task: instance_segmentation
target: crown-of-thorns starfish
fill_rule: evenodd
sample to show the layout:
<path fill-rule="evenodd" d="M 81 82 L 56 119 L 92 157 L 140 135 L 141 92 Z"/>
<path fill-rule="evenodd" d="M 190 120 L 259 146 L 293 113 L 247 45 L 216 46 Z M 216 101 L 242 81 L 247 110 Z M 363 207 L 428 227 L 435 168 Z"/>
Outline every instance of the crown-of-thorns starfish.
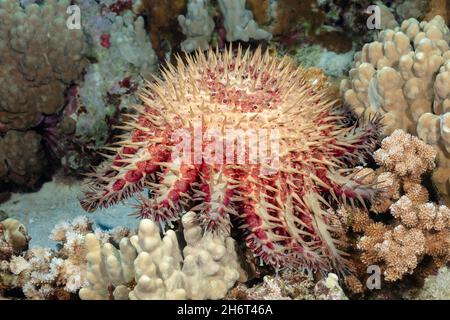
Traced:
<path fill-rule="evenodd" d="M 333 101 L 327 100 L 327 90 L 322 77 L 297 67 L 287 58 L 280 59 L 258 49 L 253 54 L 238 47 L 235 54 L 231 48 L 222 53 L 213 51 L 187 56 L 185 62 L 178 56 L 176 67 L 170 64 L 162 70 L 162 78 L 148 84 L 141 94 L 142 105 L 134 106 L 137 111 L 121 129 L 128 131 L 114 149 L 107 164 L 98 169 L 88 184 L 90 188 L 81 202 L 85 210 L 92 211 L 99 207 L 107 207 L 136 193 L 141 199 L 137 215 L 163 223 L 175 220 L 181 213 L 191 210 L 196 211 L 205 231 L 230 232 L 231 221 L 237 221 L 248 247 L 265 262 L 276 267 L 294 267 L 309 270 L 344 270 L 348 267 L 335 224 L 336 218 L 329 212 L 329 202 L 357 202 L 371 201 L 377 191 L 372 186 L 364 185 L 353 167 L 375 148 L 378 135 L 378 121 L 371 121 L 363 127 Z M 185 162 L 174 156 L 174 149 L 180 145 L 180 131 L 193 133 L 200 122 L 201 135 L 212 129 L 222 133 L 213 137 L 216 141 L 229 142 L 223 133 L 231 128 L 240 132 L 268 130 L 277 131 L 270 144 L 277 153 L 269 152 L 268 161 L 248 163 L 256 141 L 251 142 L 244 148 L 236 148 L 232 152 L 235 158 L 244 157 L 246 161 L 206 161 L 204 151 L 216 156 L 221 153 L 208 147 L 213 139 L 209 136 L 200 140 L 200 162 Z M 197 139 L 192 139 L 186 146 L 192 146 L 192 157 L 198 156 L 195 146 Z M 141 195 L 145 188 L 151 193 L 148 198 Z"/>

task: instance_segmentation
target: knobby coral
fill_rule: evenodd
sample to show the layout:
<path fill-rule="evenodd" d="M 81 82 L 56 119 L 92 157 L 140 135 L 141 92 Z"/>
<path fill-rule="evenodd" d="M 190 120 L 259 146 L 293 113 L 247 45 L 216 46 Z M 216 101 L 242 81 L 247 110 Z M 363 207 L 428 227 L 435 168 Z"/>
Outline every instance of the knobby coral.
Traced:
<path fill-rule="evenodd" d="M 362 51 L 355 55 L 354 67 L 350 72 L 350 79 L 344 80 L 341 84 L 342 95 L 346 103 L 352 106 L 358 114 L 379 112 L 383 114 L 387 134 L 392 133 L 396 128 L 400 128 L 410 133 L 418 133 L 417 122 L 422 114 L 434 112 L 438 115 L 445 113 L 446 105 L 446 88 L 444 79 L 438 81 L 437 77 L 442 78 L 446 75 L 439 75 L 440 68 L 444 67 L 441 71 L 445 74 L 445 64 L 448 59 L 448 43 L 449 31 L 442 18 L 438 16 L 429 22 L 419 22 L 414 19 L 405 20 L 401 26 L 394 29 L 383 30 L 380 34 L 379 40 L 365 45 Z"/>
<path fill-rule="evenodd" d="M 450 32 L 442 17 L 436 16 L 429 22 L 410 19 L 404 21 L 399 28 L 382 30 L 379 40 L 365 45 L 362 51 L 355 55 L 354 65 L 349 74 L 349 79 L 344 80 L 341 84 L 341 90 L 344 101 L 354 109 L 357 114 L 368 114 L 379 113 L 384 115 L 385 133 L 389 134 L 399 128 L 416 135 L 435 148 L 439 152 L 437 161 L 439 167 L 434 176 L 434 180 L 442 194 L 446 196 L 449 202 L 450 188 L 450 145 L 449 141 L 450 115 L 450 52 L 449 48 Z"/>
<path fill-rule="evenodd" d="M 28 4 L 25 8 L 21 6 L 20 1 L 0 0 L 0 44 L 0 113 L 0 181 L 11 182 L 18 185 L 31 186 L 45 171 L 46 159 L 38 130 L 27 132 L 8 132 L 15 129 L 23 131 L 42 125 L 46 117 L 59 113 L 65 105 L 64 93 L 68 86 L 79 78 L 86 63 L 84 56 L 86 49 L 86 44 L 82 30 L 72 29 L 66 27 L 67 9 L 71 2 L 67 0 L 51 0 L 41 1 L 41 4 Z"/>
<path fill-rule="evenodd" d="M 0 48 L 0 122 L 12 129 L 25 129 L 37 124 L 43 114 L 50 114 L 58 112 L 64 105 L 64 91 L 69 84 L 80 76 L 84 63 L 83 57 L 86 47 L 82 31 L 77 29 L 70 30 L 66 25 L 66 11 L 71 2 L 66 0 L 46 0 L 42 5 L 32 4 L 22 8 L 19 1 L 13 1 L 1 0 L 0 5 L 0 17 L 2 21 L 0 28 L 0 39 L 3 44 Z"/>
<path fill-rule="evenodd" d="M 122 128 L 128 131 L 118 143 L 109 161 L 99 168 L 88 184 L 88 189 L 81 203 L 86 210 L 92 211 L 99 207 L 107 207 L 136 193 L 140 194 L 141 202 L 136 215 L 162 223 L 174 220 L 186 209 L 197 212 L 203 230 L 228 234 L 231 226 L 230 216 L 236 218 L 243 230 L 247 246 L 267 263 L 279 267 L 297 267 L 308 270 L 346 269 L 344 254 L 339 248 L 339 227 L 334 225 L 335 218 L 327 213 L 328 203 L 321 194 L 329 194 L 338 199 L 357 201 L 373 200 L 376 190 L 354 178 L 356 170 L 346 167 L 362 161 L 375 146 L 378 128 L 376 120 L 365 127 L 351 121 L 343 110 L 327 99 L 327 86 L 321 74 L 295 67 L 289 58 L 279 59 L 258 49 L 254 54 L 242 53 L 240 46 L 235 57 L 231 48 L 222 53 L 210 50 L 206 55 L 200 51 L 194 56 L 188 56 L 186 65 L 179 58 L 177 68 L 171 65 L 163 70 L 164 79 L 149 84 L 141 95 L 143 104 L 136 107 L 138 112 Z M 255 154 L 256 141 L 248 132 L 256 134 L 260 146 L 270 147 Z M 151 192 L 150 197 L 143 197 L 141 193 L 147 187 Z M 228 149 L 228 158 L 224 157 L 224 147 Z"/>
<path fill-rule="evenodd" d="M 178 240 L 175 232 L 169 229 L 162 239 L 159 226 L 152 221 L 145 219 L 140 222 L 138 234 L 129 238 L 123 238 L 119 244 L 120 250 L 108 243 L 102 245 L 100 240 L 93 234 L 87 235 L 86 240 L 88 266 L 87 275 L 89 285 L 81 289 L 79 294 L 82 299 L 107 299 L 111 298 L 119 300 L 180 299 L 222 299 L 238 279 L 245 280 L 245 273 L 240 267 L 238 257 L 235 250 L 235 241 L 230 237 L 209 234 L 202 237 L 202 229 L 196 220 L 195 213 L 189 212 L 184 215 L 182 221 L 184 238 L 186 245 L 181 253 Z"/>

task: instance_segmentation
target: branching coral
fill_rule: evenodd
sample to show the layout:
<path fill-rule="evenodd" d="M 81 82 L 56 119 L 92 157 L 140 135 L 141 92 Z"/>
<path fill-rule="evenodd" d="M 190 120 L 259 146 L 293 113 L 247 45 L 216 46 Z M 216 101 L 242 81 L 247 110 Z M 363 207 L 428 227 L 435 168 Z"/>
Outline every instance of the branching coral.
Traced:
<path fill-rule="evenodd" d="M 270 40 L 272 36 L 268 31 L 261 29 L 253 19 L 253 13 L 245 8 L 245 0 L 218 0 L 221 12 L 224 17 L 224 25 L 227 33 L 226 36 L 227 41 L 235 41 L 240 40 L 246 42 L 250 39 L 259 40 Z"/>
<path fill-rule="evenodd" d="M 88 54 L 92 62 L 86 69 L 83 81 L 70 88 L 67 93 L 68 106 L 64 109 L 68 119 L 72 120 L 75 127 L 73 131 L 70 148 L 66 148 L 61 160 L 63 167 L 77 174 L 87 171 L 92 164 L 98 162 L 98 157 L 96 153 L 110 137 L 113 130 L 113 126 L 119 122 L 120 112 L 129 105 L 138 102 L 133 92 L 143 82 L 143 78 L 150 79 L 158 67 L 157 57 L 152 47 L 150 39 L 145 29 L 144 17 L 135 15 L 131 10 L 131 1 L 77 0 L 73 2 L 80 7 L 81 12 L 82 28 L 89 45 L 89 50 Z"/>
<path fill-rule="evenodd" d="M 161 299 L 217 299 L 222 298 L 238 279 L 245 280 L 245 275 L 239 264 L 235 248 L 236 244 L 232 238 L 210 234 L 202 236 L 202 230 L 192 211 L 183 216 L 182 222 L 184 238 L 186 245 L 181 253 L 178 240 L 174 231 L 170 230 L 161 238 L 159 226 L 149 220 L 144 220 L 140 222 L 138 234 L 129 238 L 123 238 L 119 244 L 119 250 L 110 244 L 102 245 L 98 238 L 91 234 L 86 237 L 88 268 L 87 278 L 90 284 L 81 289 L 79 294 L 82 299 L 127 299 L 138 300 Z"/>
<path fill-rule="evenodd" d="M 450 193 L 450 148 L 449 139 L 450 117 L 449 113 L 450 109 L 450 52 L 449 48 L 450 32 L 442 17 L 437 16 L 428 22 L 424 21 L 419 23 L 416 19 L 405 20 L 399 28 L 382 30 L 379 40 L 365 45 L 362 51 L 355 55 L 354 67 L 350 72 L 350 79 L 341 82 L 341 90 L 344 100 L 359 114 L 368 114 L 379 113 L 383 114 L 387 134 L 392 133 L 397 127 L 412 134 L 416 134 L 427 143 L 434 146 L 438 153 L 437 161 L 439 168 L 435 174 L 435 182 L 438 186 L 441 193 L 448 197 Z"/>
<path fill-rule="evenodd" d="M 11 229 L 13 236 L 10 237 L 17 246 L 8 257 L 2 258 L 1 267 L 2 284 L 7 286 L 3 289 L 20 289 L 27 299 L 70 299 L 86 282 L 86 263 L 85 234 L 93 232 L 92 221 L 84 217 L 78 217 L 70 223 L 64 222 L 57 225 L 52 232 L 51 238 L 59 244 L 57 250 L 46 248 L 32 248 L 25 251 L 28 241 L 25 228 L 17 221 L 10 219 L 5 220 L 2 224 Z M 129 235 L 129 230 L 122 228 L 116 228 L 107 233 L 99 230 L 95 231 L 97 235 L 104 242 L 111 242 L 120 241 L 121 238 Z M 8 239 L 7 232 L 4 239 Z"/>
<path fill-rule="evenodd" d="M 126 10 L 120 15 L 110 12 L 104 15 L 100 5 L 93 0 L 76 0 L 81 10 L 84 21 L 83 27 L 91 46 L 90 55 L 96 59 L 97 63 L 92 64 L 87 68 L 84 80 L 79 86 L 79 90 L 75 94 L 79 96 L 79 110 L 84 110 L 71 114 L 77 123 L 76 134 L 81 143 L 99 147 L 103 146 L 109 135 L 109 129 L 108 119 L 113 118 L 115 113 L 129 104 L 134 103 L 133 89 L 142 82 L 142 77 L 150 78 L 152 73 L 156 72 L 157 66 L 157 58 L 144 27 L 144 21 L 142 17 L 136 17 L 130 10 Z"/>
<path fill-rule="evenodd" d="M 445 206 L 429 202 L 427 190 L 421 185 L 422 175 L 433 168 L 436 152 L 431 146 L 427 145 L 419 139 L 400 130 L 395 130 L 392 135 L 384 139 L 381 148 L 375 152 L 375 161 L 382 167 L 376 172 L 368 172 L 366 178 L 377 184 L 382 185 L 384 190 L 371 209 L 376 213 L 382 213 L 389 209 L 391 218 L 385 222 L 374 222 L 369 216 L 367 212 L 361 210 L 352 212 L 352 225 L 354 232 L 364 233 L 358 243 L 358 249 L 362 250 L 361 260 L 367 266 L 380 264 L 386 281 L 395 281 L 401 279 L 406 275 L 414 272 L 421 261 L 426 257 L 431 258 L 434 267 L 439 267 L 450 261 L 450 209 Z"/>
<path fill-rule="evenodd" d="M 187 39 L 181 43 L 181 48 L 188 53 L 198 49 L 202 50 L 206 50 L 209 48 L 209 44 L 215 25 L 213 20 L 208 11 L 207 4 L 207 0 L 189 0 L 187 7 L 187 12 L 186 17 L 182 15 L 178 16 L 178 21 L 182 29 L 183 34 L 187 35 Z"/>
<path fill-rule="evenodd" d="M 435 166 L 434 161 L 436 156 L 436 152 L 433 148 L 426 144 L 416 137 L 406 134 L 401 130 L 395 130 L 390 137 L 385 138 L 382 142 L 381 148 L 374 153 L 374 158 L 377 163 L 385 168 L 385 170 L 393 174 L 399 178 L 406 178 L 407 176 L 409 182 L 415 182 L 420 181 L 421 175 L 427 171 L 434 169 Z"/>
<path fill-rule="evenodd" d="M 239 46 L 236 57 L 231 49 L 223 53 L 199 52 L 194 56 L 188 56 L 186 65 L 180 59 L 177 68 L 169 65 L 163 73 L 165 78 L 150 85 L 141 95 L 143 105 L 137 107 L 138 112 L 122 128 L 129 131 L 122 142 L 118 142 L 110 161 L 99 168 L 89 183 L 86 195 L 81 201 L 83 207 L 90 211 L 100 207 L 107 207 L 148 187 L 151 192 L 150 197 L 142 197 L 137 215 L 163 223 L 173 221 L 185 210 L 195 210 L 204 230 L 228 234 L 231 227 L 231 217 L 236 216 L 243 230 L 247 246 L 267 263 L 279 267 L 298 267 L 309 271 L 335 269 L 346 270 L 345 254 L 339 249 L 339 226 L 334 224 L 335 219 L 325 211 L 329 206 L 322 193 L 353 202 L 372 201 L 377 191 L 354 178 L 355 171 L 347 167 L 363 160 L 376 145 L 378 132 L 377 120 L 372 122 L 366 128 L 346 118 L 347 114 L 327 99 L 328 87 L 319 73 L 295 67 L 289 59 L 279 59 L 258 49 L 254 54 L 242 53 Z M 250 160 L 257 155 L 252 139 L 240 139 L 253 132 L 261 139 L 267 139 L 271 131 L 271 146 L 267 145 L 266 155 L 258 161 Z M 238 147 L 225 159 L 223 150 L 237 143 Z M 191 150 L 193 138 L 197 141 Z"/>

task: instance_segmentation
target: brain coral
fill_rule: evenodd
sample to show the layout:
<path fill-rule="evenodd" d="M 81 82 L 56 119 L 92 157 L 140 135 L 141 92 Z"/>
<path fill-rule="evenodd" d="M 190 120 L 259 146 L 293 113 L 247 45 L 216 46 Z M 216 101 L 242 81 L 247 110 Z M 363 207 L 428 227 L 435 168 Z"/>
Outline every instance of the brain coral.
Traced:
<path fill-rule="evenodd" d="M 450 196 L 450 56 L 449 44 L 450 38 L 450 32 L 442 17 L 437 16 L 428 22 L 424 21 L 420 22 L 414 19 L 405 20 L 400 27 L 385 30 L 380 33 L 379 40 L 365 45 L 362 51 L 355 55 L 354 66 L 350 71 L 348 79 L 341 81 L 341 92 L 345 103 L 351 106 L 358 115 L 378 113 L 384 115 L 385 133 L 389 134 L 398 128 L 417 135 L 426 142 L 434 147 L 438 152 L 437 162 L 439 167 L 434 176 L 440 191 L 445 195 Z"/>
<path fill-rule="evenodd" d="M 150 84 L 141 94 L 143 104 L 136 107 L 138 111 L 123 128 L 128 131 L 112 150 L 111 160 L 94 173 L 85 197 L 81 201 L 83 207 L 90 211 L 100 207 L 107 207 L 146 188 L 152 193 L 150 197 L 142 197 L 137 214 L 162 223 L 174 220 L 185 210 L 195 211 L 203 230 L 229 234 L 232 216 L 239 221 L 248 247 L 266 263 L 279 267 L 296 267 L 309 270 L 346 269 L 343 253 L 339 248 L 339 228 L 335 226 L 333 217 L 325 211 L 330 205 L 323 196 L 350 202 L 370 200 L 374 197 L 374 189 L 354 178 L 353 164 L 364 160 L 366 153 L 372 151 L 377 137 L 377 122 L 371 122 L 365 127 L 353 122 L 341 108 L 335 108 L 335 102 L 327 99 L 327 87 L 320 73 L 297 68 L 288 57 L 279 59 L 258 49 L 253 55 L 238 48 L 236 56 L 233 51 L 200 53 L 186 57 L 186 64 L 179 58 L 177 68 L 170 64 L 163 72 L 163 79 Z M 259 160 L 255 162 L 256 146 L 260 145 Z M 252 132 L 259 138 L 259 143 L 250 137 Z M 179 151 L 180 144 L 185 147 L 181 158 Z M 194 137 L 194 147 L 192 151 L 190 137 Z M 223 150 L 224 145 L 228 154 L 225 160 Z M 268 140 L 270 134 L 270 151 Z"/>
<path fill-rule="evenodd" d="M 43 114 L 50 114 L 58 112 L 64 106 L 64 91 L 67 85 L 79 77 L 84 66 L 83 54 L 85 47 L 82 30 L 69 30 L 66 26 L 66 11 L 71 2 L 66 0 L 47 0 L 42 5 L 32 4 L 22 8 L 19 1 L 0 0 L 0 40 L 1 44 L 0 49 L 0 123 L 11 129 L 25 129 L 35 125 Z"/>

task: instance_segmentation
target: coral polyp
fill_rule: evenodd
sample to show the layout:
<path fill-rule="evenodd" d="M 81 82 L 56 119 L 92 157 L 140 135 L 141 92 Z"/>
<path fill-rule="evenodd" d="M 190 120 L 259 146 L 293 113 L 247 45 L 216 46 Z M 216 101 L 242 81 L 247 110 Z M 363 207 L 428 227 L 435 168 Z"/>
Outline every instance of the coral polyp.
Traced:
<path fill-rule="evenodd" d="M 136 111 L 121 128 L 126 132 L 114 146 L 109 148 L 108 161 L 93 174 L 81 204 L 88 211 L 110 206 L 136 193 L 140 199 L 137 215 L 164 224 L 176 220 L 184 212 L 193 210 L 205 232 L 229 233 L 232 225 L 239 226 L 248 247 L 266 263 L 278 268 L 293 267 L 310 271 L 335 269 L 345 272 L 349 267 L 341 247 L 342 233 L 337 220 L 330 212 L 330 203 L 363 203 L 372 201 L 377 191 L 373 185 L 365 185 L 357 175 L 356 164 L 362 162 L 374 150 L 378 137 L 378 121 L 357 121 L 343 108 L 333 101 L 326 80 L 319 72 L 299 68 L 288 58 L 281 59 L 259 49 L 252 53 L 239 48 L 234 50 L 198 52 L 183 59 L 178 57 L 176 66 L 170 64 L 162 70 L 162 79 L 157 79 L 140 92 L 142 104 L 135 106 Z M 149 191 L 149 197 L 143 196 L 143 190 Z"/>

